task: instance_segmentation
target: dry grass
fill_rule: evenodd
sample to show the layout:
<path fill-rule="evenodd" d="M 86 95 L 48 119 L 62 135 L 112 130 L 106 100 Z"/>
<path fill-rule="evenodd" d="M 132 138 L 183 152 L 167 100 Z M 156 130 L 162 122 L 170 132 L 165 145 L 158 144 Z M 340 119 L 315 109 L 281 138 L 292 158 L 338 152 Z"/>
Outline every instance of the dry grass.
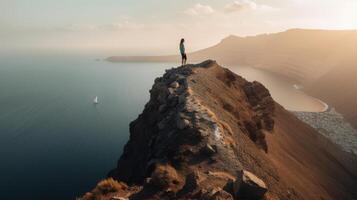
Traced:
<path fill-rule="evenodd" d="M 122 190 L 126 190 L 128 186 L 122 183 L 118 182 L 111 178 L 109 178 L 99 182 L 95 188 L 90 192 L 88 192 L 81 198 L 76 199 L 79 200 L 99 200 L 104 199 L 104 197 L 108 194 L 112 193 L 116 193 Z"/>
<path fill-rule="evenodd" d="M 124 190 L 127 189 L 127 186 L 123 184 L 118 182 L 111 178 L 107 179 L 106 179 L 98 183 L 97 187 L 94 189 L 97 190 L 101 193 L 104 194 L 110 193 L 117 192 L 120 190 Z"/>

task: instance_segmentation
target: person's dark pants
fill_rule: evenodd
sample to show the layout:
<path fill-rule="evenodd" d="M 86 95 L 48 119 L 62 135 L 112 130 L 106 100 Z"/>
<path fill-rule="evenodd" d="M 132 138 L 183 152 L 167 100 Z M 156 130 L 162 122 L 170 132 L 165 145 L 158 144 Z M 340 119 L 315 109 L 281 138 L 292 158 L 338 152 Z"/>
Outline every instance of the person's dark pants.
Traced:
<path fill-rule="evenodd" d="M 182 65 L 186 64 L 187 59 L 187 55 L 185 54 L 181 54 L 182 58 Z"/>

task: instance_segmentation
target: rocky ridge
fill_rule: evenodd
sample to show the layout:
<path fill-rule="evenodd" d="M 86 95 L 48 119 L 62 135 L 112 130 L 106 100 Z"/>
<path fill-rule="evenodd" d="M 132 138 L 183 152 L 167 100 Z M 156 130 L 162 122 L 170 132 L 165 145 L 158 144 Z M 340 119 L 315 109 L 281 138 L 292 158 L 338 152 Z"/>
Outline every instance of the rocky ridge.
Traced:
<path fill-rule="evenodd" d="M 300 156 L 305 154 L 299 151 L 313 152 L 312 159 L 318 158 L 326 151 L 320 152 L 323 148 L 310 136 L 318 134 L 280 106 L 274 102 L 266 88 L 258 82 L 250 82 L 220 66 L 215 61 L 209 60 L 196 65 L 187 65 L 169 70 L 161 77 L 157 78 L 150 92 L 150 101 L 146 104 L 143 112 L 130 125 L 130 137 L 118 162 L 117 167 L 108 174 L 110 178 L 98 183 L 97 187 L 83 196 L 81 200 L 98 199 L 116 199 L 120 200 L 133 199 L 196 199 L 211 200 L 228 199 L 232 200 L 243 199 L 333 199 L 338 196 L 348 200 L 349 194 L 329 194 L 330 190 L 334 192 L 329 185 L 320 187 L 317 183 L 324 184 L 325 177 L 331 174 L 329 170 L 337 168 L 324 158 L 317 162 Z M 320 164 L 318 174 L 313 174 L 312 178 L 307 172 Z M 310 137 L 310 139 L 289 139 L 300 135 Z M 290 134 L 286 129 L 295 125 L 294 134 Z M 295 134 L 295 131 L 302 131 L 308 134 Z M 284 168 L 291 168 L 291 173 L 287 172 Z M 301 168 L 301 163 L 305 163 L 306 168 Z M 341 185 L 334 185 L 337 191 Z M 292 151 L 286 149 L 290 144 Z M 345 172 L 337 177 L 343 177 Z M 299 172 L 305 175 L 299 177 Z M 352 181 L 348 185 L 356 184 Z"/>
<path fill-rule="evenodd" d="M 133 199 L 232 199 L 242 196 L 252 199 L 261 199 L 268 190 L 265 182 L 256 175 L 244 168 L 244 164 L 240 162 L 237 152 L 237 136 L 228 123 L 221 120 L 210 107 L 210 102 L 206 105 L 205 101 L 212 101 L 226 111 L 238 124 L 240 134 L 244 135 L 246 140 L 250 140 L 250 146 L 263 154 L 269 149 L 265 139 L 264 132 L 273 131 L 274 121 L 272 115 L 274 108 L 274 103 L 268 91 L 264 86 L 257 82 L 250 83 L 226 69 L 220 67 L 213 61 L 209 60 L 197 65 L 188 65 L 167 70 L 163 77 L 157 78 L 150 92 L 150 100 L 146 105 L 142 114 L 130 124 L 130 138 L 118 163 L 118 168 L 112 171 L 109 176 L 131 185 L 139 185 L 133 194 L 128 195 Z M 231 102 L 220 99 L 214 99 L 203 95 L 210 90 L 196 82 L 195 74 L 202 69 L 218 70 L 213 78 L 219 81 L 225 87 L 240 90 L 239 98 L 243 101 L 241 106 L 246 108 L 241 110 Z"/>

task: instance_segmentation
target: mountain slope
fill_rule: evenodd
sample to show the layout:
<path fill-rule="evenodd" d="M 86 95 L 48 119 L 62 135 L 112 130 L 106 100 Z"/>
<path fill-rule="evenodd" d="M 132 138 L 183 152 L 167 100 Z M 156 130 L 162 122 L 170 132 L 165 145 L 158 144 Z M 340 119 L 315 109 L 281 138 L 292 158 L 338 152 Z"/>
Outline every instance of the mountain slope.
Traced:
<path fill-rule="evenodd" d="M 292 114 L 273 101 L 267 89 L 259 82 L 249 82 L 213 61 L 206 61 L 197 65 L 189 65 L 168 70 L 163 77 L 157 78 L 150 92 L 151 96 L 142 114 L 130 124 L 130 139 L 126 145 L 116 168 L 108 174 L 120 183 L 110 179 L 102 182 L 91 192 L 86 194 L 82 199 L 196 199 L 291 199 L 357 199 L 357 193 L 354 189 L 357 185 L 357 161 L 355 157 L 344 152 L 329 142 L 313 129 L 299 120 Z"/>
<path fill-rule="evenodd" d="M 295 80 L 304 86 L 307 92 L 313 96 L 320 97 L 329 104 L 344 114 L 351 123 L 357 128 L 357 106 L 353 99 L 357 99 L 357 80 L 355 77 L 357 66 L 357 30 L 353 31 L 315 30 L 293 29 L 281 33 L 267 34 L 249 37 L 242 37 L 230 36 L 224 39 L 218 44 L 212 47 L 188 54 L 189 61 L 194 61 L 194 62 L 211 58 L 216 60 L 221 63 L 231 65 L 245 65 L 271 71 Z M 181 59 L 177 56 L 157 56 L 155 57 L 111 57 L 107 59 L 110 61 L 177 61 Z"/>
<path fill-rule="evenodd" d="M 309 93 L 334 106 L 339 112 L 343 113 L 344 117 L 353 125 L 357 128 L 357 100 L 356 102 L 357 94 L 357 77 L 356 79 L 357 71 L 357 62 L 355 63 L 347 63 L 342 67 L 336 67 L 331 70 L 323 76 L 318 79 L 311 84 L 307 85 L 304 90 Z"/>

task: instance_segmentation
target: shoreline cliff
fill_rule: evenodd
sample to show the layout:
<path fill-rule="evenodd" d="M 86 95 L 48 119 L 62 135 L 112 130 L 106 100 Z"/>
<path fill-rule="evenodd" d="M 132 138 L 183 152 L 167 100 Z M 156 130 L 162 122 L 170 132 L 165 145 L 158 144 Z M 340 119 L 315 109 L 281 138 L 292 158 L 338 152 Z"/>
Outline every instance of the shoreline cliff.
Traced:
<path fill-rule="evenodd" d="M 342 151 L 323 137 L 312 128 L 299 120 L 292 114 L 284 109 L 272 99 L 268 90 L 258 82 L 249 82 L 211 60 L 195 65 L 188 65 L 167 70 L 163 77 L 157 78 L 150 92 L 150 100 L 146 105 L 142 114 L 130 124 L 130 138 L 118 162 L 118 166 L 109 173 L 109 178 L 100 182 L 94 189 L 83 196 L 81 200 L 98 199 L 116 199 L 120 200 L 133 199 L 204 199 L 210 200 L 227 199 L 235 200 L 242 199 L 346 199 L 356 199 L 357 193 L 354 189 L 357 185 L 357 162 L 356 158 Z"/>

